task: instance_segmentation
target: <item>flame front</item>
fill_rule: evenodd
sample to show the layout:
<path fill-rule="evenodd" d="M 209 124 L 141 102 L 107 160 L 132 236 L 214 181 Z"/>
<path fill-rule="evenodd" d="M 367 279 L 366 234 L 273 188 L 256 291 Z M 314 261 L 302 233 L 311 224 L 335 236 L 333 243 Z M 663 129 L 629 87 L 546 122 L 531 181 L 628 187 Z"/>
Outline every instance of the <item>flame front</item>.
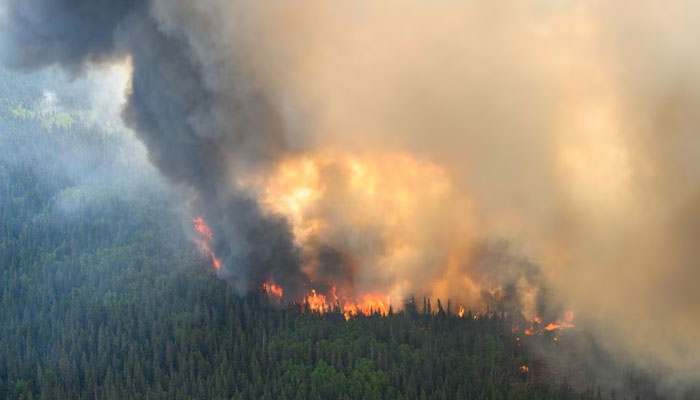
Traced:
<path fill-rule="evenodd" d="M 221 267 L 221 263 L 214 253 L 211 248 L 211 243 L 213 239 L 213 234 L 210 228 L 202 217 L 197 217 L 192 219 L 194 227 L 198 237 L 197 238 L 202 251 L 209 255 L 216 270 L 219 270 Z"/>
<path fill-rule="evenodd" d="M 382 295 L 372 294 L 365 294 L 358 302 L 350 301 L 346 302 L 343 307 L 343 310 L 346 320 L 353 316 L 357 316 L 359 313 L 365 315 L 370 315 L 374 313 L 378 313 L 382 315 L 388 315 L 389 312 L 390 302 L 388 297 Z"/>
<path fill-rule="evenodd" d="M 375 294 L 366 294 L 362 296 L 357 300 L 350 300 L 338 297 L 334 286 L 327 295 L 322 294 L 313 289 L 308 292 L 304 298 L 304 303 L 308 306 L 310 311 L 322 314 L 334 310 L 341 310 L 346 320 L 359 315 L 371 315 L 377 313 L 384 316 L 389 315 L 390 305 L 390 299 L 386 296 Z M 266 291 L 272 290 L 265 284 Z"/>
<path fill-rule="evenodd" d="M 326 296 L 322 294 L 318 294 L 315 289 L 312 289 L 309 294 L 305 297 L 306 302 L 311 310 L 322 314 L 330 309 L 330 305 L 326 301 Z"/>

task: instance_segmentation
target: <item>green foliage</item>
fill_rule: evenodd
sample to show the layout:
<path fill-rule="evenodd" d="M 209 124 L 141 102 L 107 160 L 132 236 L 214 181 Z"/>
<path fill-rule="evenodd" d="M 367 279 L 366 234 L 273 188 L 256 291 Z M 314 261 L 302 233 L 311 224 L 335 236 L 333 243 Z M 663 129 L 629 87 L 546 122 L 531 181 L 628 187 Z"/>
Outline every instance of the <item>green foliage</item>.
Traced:
<path fill-rule="evenodd" d="M 259 296 L 238 298 L 227 283 L 216 277 L 209 264 L 182 235 L 177 216 L 164 199 L 147 191 L 125 194 L 116 186 L 71 186 L 70 180 L 45 181 L 35 166 L 24 164 L 1 166 L 4 198 L 0 206 L 0 251 L 3 262 L 0 272 L 0 398 L 112 399 L 267 398 L 333 399 L 486 398 L 521 399 L 583 398 L 568 390 L 565 397 L 546 386 L 537 385 L 517 370 L 526 357 L 508 332 L 508 321 L 499 316 L 463 320 L 453 315 L 397 312 L 386 318 L 376 315 L 345 320 L 341 313 L 310 314 L 297 305 L 278 309 Z"/>

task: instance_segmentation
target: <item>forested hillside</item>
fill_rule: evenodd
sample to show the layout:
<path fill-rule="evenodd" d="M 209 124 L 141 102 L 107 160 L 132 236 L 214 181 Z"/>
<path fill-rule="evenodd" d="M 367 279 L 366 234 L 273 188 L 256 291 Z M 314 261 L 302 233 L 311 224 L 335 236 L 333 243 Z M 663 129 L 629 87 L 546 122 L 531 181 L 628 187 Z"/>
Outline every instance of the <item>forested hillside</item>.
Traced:
<path fill-rule="evenodd" d="M 59 76 L 53 71 L 21 77 L 0 69 L 0 398 L 17 399 L 309 399 L 595 399 L 616 397 L 599 391 L 574 392 L 563 380 L 547 380 L 538 372 L 540 367 L 512 331 L 506 316 L 493 314 L 476 318 L 470 313 L 462 319 L 440 306 L 429 313 L 412 303 L 387 317 L 372 315 L 345 320 L 341 313 L 312 314 L 303 305 L 281 306 L 270 304 L 262 293 L 239 299 L 226 282 L 217 278 L 208 261 L 185 236 L 176 200 L 152 174 L 122 128 L 105 123 L 75 86 L 58 87 Z"/>

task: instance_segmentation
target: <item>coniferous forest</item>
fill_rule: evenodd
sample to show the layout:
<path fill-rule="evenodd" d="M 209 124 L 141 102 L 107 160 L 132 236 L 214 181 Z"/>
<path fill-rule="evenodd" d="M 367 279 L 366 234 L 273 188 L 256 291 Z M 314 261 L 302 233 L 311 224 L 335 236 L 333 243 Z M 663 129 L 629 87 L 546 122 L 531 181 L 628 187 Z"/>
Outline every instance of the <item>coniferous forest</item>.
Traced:
<path fill-rule="evenodd" d="M 226 281 L 217 278 L 208 260 L 185 235 L 176 199 L 152 172 L 143 170 L 137 147 L 129 145 L 121 128 L 108 125 L 87 103 L 78 87 L 56 83 L 62 80 L 54 70 L 21 77 L 1 70 L 0 81 L 0 399 L 581 399 L 624 398 L 595 386 L 573 389 L 565 379 L 549 372 L 510 329 L 509 317 L 496 313 L 458 317 L 447 299 L 424 306 L 429 299 L 410 299 L 387 316 L 371 315 L 346 320 L 339 311 L 316 315 L 302 305 L 272 305 L 262 293 L 239 298 Z"/>

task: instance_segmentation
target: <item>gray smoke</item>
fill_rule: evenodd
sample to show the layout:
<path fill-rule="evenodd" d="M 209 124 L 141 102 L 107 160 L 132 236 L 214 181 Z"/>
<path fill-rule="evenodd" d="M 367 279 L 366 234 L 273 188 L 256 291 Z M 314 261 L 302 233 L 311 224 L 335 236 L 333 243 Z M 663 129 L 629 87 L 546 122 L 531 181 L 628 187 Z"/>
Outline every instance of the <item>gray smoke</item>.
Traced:
<path fill-rule="evenodd" d="M 285 283 L 286 294 L 293 298 L 300 298 L 308 278 L 300 271 L 300 257 L 286 222 L 282 217 L 264 215 L 253 197 L 236 188 L 234 170 L 243 166 L 263 165 L 279 156 L 285 148 L 281 125 L 275 110 L 252 81 L 246 81 L 246 70 L 232 72 L 242 83 L 232 91 L 230 85 L 218 85 L 224 77 L 223 71 L 205 78 L 203 71 L 207 67 L 186 36 L 180 32 L 163 28 L 152 14 L 151 3 L 132 0 L 10 0 L 5 5 L 0 38 L 0 54 L 3 62 L 15 68 L 29 70 L 57 64 L 77 76 L 91 65 L 129 57 L 133 68 L 131 87 L 123 114 L 126 124 L 135 130 L 148 149 L 150 160 L 171 183 L 194 190 L 196 199 L 193 209 L 204 215 L 214 233 L 212 248 L 223 262 L 221 274 L 231 280 L 240 293 L 245 293 L 269 279 Z"/>
<path fill-rule="evenodd" d="M 87 62 L 101 62 L 125 56 L 116 50 L 115 33 L 116 28 L 141 2 L 137 0 L 111 1 L 107 0 L 85 1 L 53 1 L 49 0 L 29 1 L 10 0 L 5 6 L 3 15 L 4 21 L 0 46 L 3 62 L 15 68 L 34 69 L 57 63 L 70 70 L 77 71 L 81 70 Z"/>

